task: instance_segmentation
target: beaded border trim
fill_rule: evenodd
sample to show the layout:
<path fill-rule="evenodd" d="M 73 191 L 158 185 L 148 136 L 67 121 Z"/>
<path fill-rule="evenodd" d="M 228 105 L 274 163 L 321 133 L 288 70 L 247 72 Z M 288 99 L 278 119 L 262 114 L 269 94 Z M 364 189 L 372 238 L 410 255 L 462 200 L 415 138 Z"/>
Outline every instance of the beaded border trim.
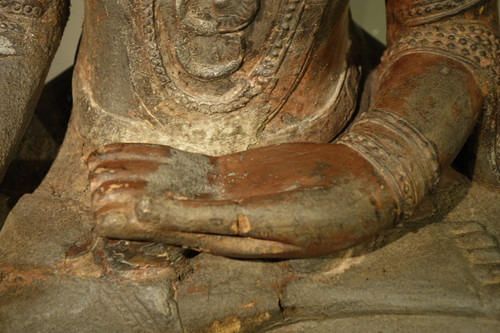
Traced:
<path fill-rule="evenodd" d="M 2 19 L 0 16 L 0 33 L 9 31 L 16 32 L 22 32 L 22 31 L 21 27 L 17 24 L 6 19 Z"/>
<path fill-rule="evenodd" d="M 395 43 L 394 46 L 386 51 L 382 59 L 382 63 L 388 63 L 406 53 L 425 52 L 436 52 L 443 53 L 450 57 L 456 58 L 473 66 L 488 70 L 493 74 L 499 73 L 500 63 L 499 59 L 500 53 L 500 37 L 495 35 L 488 27 L 480 23 L 466 25 L 462 24 L 444 25 L 433 25 L 426 27 L 420 27 L 411 31 Z M 498 77 L 496 83 L 500 84 Z"/>
<path fill-rule="evenodd" d="M 39 4 L 36 4 L 28 1 L 10 0 L 0 0 L 0 12 L 5 12 L 14 14 L 21 15 L 32 18 L 37 18 L 41 17 L 44 11 L 43 7 Z"/>

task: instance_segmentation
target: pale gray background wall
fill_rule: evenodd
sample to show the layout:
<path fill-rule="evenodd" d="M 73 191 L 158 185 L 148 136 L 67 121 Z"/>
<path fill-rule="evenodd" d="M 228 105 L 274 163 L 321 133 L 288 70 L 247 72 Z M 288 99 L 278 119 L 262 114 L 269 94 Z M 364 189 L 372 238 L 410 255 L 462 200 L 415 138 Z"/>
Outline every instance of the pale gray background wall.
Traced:
<path fill-rule="evenodd" d="M 64 32 L 61 43 L 53 61 L 47 79 L 49 81 L 63 71 L 72 65 L 74 60 L 76 50 L 80 35 L 84 9 L 83 0 L 71 0 L 70 17 Z"/>

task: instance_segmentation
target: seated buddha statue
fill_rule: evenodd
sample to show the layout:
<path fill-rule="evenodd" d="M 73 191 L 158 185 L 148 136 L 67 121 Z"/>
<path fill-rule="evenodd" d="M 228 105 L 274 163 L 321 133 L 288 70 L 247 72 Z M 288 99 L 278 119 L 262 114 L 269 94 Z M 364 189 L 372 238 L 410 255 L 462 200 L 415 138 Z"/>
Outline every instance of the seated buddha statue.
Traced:
<path fill-rule="evenodd" d="M 500 254 L 495 224 L 490 221 L 497 208 L 487 204 L 484 221 L 468 219 L 465 206 L 440 196 L 438 184 L 447 189 L 480 186 L 483 204 L 496 201 L 495 187 L 500 179 L 500 145 L 498 101 L 499 68 L 498 7 L 496 0 L 387 0 L 387 48 L 380 59 L 382 47 L 351 21 L 348 0 L 116 0 L 86 0 L 83 30 L 73 75 L 73 109 L 65 140 L 49 173 L 34 194 L 24 196 L 10 214 L 0 234 L 0 317 L 6 330 L 85 328 L 148 331 L 328 331 L 340 324 L 350 328 L 355 317 L 366 327 L 457 327 L 489 329 L 498 325 L 498 303 L 492 296 L 497 291 Z M 3 174 L 30 119 L 67 17 L 69 4 L 66 0 L 0 0 L 0 100 L 1 116 L 0 167 Z M 422 258 L 457 258 L 456 251 L 468 256 L 479 247 L 451 246 L 470 233 L 488 253 L 469 264 L 451 262 L 449 272 L 429 259 L 416 260 L 414 266 L 401 265 L 414 250 Z M 447 169 L 462 150 L 474 183 Z M 393 282 L 380 277 L 388 268 L 400 284 L 392 290 Z M 420 229 L 410 222 L 421 216 L 430 225 Z M 441 302 L 430 296 L 432 286 L 444 295 Z M 104 319 L 102 310 L 112 307 Z M 456 219 L 444 224 L 445 216 Z"/>

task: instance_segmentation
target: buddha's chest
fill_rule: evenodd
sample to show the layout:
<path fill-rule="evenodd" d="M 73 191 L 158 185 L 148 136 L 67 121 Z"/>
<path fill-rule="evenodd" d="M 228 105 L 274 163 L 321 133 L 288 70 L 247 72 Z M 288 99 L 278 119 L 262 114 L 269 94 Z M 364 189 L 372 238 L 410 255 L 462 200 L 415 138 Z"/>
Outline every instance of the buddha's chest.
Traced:
<path fill-rule="evenodd" d="M 110 86 L 96 70 L 87 76 L 89 89 L 93 91 L 94 101 L 109 114 L 118 114 L 129 118 L 133 122 L 143 119 L 155 123 L 149 135 L 158 130 L 157 138 L 148 141 L 168 144 L 190 150 L 211 152 L 216 154 L 245 149 L 259 141 L 259 137 L 268 128 L 273 132 L 279 132 L 293 124 L 303 123 L 319 110 L 332 107 L 332 96 L 345 76 L 346 64 L 345 59 L 349 43 L 347 0 L 140 0 L 118 1 L 122 11 L 98 1 L 89 1 L 84 27 L 88 32 L 82 43 L 88 65 L 104 68 L 118 81 L 129 81 L 121 86 L 130 85 L 122 95 L 130 95 L 137 103 L 127 103 L 126 109 L 138 105 L 134 110 L 117 110 L 117 103 L 110 103 Z M 291 141 L 296 134 L 280 134 L 280 141 Z M 104 39 L 112 42 L 100 45 L 91 41 Z M 182 136 L 187 145 L 176 142 Z M 113 63 L 118 61 L 123 63 L 115 69 Z M 114 22 L 106 23 L 114 15 Z M 277 141 L 272 136 L 267 142 Z M 279 122 L 271 123 L 278 116 Z M 221 149 L 215 146 L 228 146 Z"/>
<path fill-rule="evenodd" d="M 346 1 L 268 0 L 139 0 L 141 5 L 140 20 L 148 60 L 159 82 L 174 98 L 179 107 L 207 114 L 237 111 L 255 100 L 270 100 L 282 97 L 274 87 L 278 81 L 285 81 L 289 84 L 281 90 L 289 91 L 299 79 L 307 64 L 308 56 L 326 34 L 318 36 L 320 25 L 332 25 L 321 21 L 342 22 L 346 7 L 338 5 Z M 328 33 L 338 33 L 338 47 L 345 43 L 344 31 L 337 29 Z M 338 6 L 337 10 L 327 8 Z"/>

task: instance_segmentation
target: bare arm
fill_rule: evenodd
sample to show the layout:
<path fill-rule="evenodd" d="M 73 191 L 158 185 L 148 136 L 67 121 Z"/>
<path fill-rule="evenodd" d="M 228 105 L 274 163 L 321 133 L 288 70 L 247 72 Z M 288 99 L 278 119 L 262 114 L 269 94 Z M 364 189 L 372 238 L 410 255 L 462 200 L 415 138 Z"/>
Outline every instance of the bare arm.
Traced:
<path fill-rule="evenodd" d="M 43 86 L 49 67 L 60 41 L 68 15 L 69 0 L 28 0 L 18 1 L 6 0 L 0 2 L 0 144 L 0 180 L 1 180 L 11 159 L 16 147 L 24 132 L 30 120 Z"/>

